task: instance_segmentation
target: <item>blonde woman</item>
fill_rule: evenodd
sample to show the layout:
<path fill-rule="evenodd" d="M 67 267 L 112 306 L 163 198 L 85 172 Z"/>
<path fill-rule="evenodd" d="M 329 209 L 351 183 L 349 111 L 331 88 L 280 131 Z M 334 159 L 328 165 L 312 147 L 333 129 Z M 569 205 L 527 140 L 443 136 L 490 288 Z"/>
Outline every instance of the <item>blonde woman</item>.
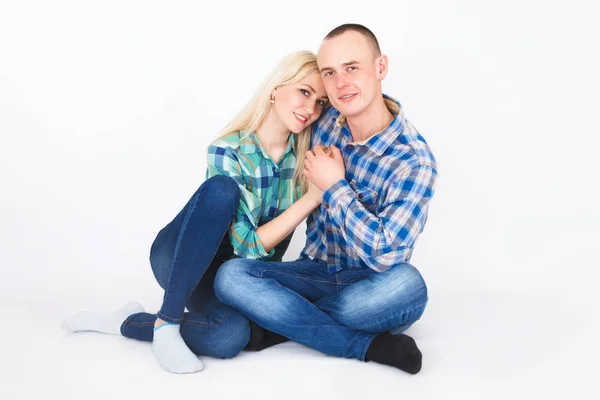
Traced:
<path fill-rule="evenodd" d="M 220 137 L 209 146 L 207 179 L 172 221 L 158 233 L 150 252 L 150 263 L 157 281 L 165 291 L 161 308 L 156 314 L 146 313 L 139 302 L 129 303 L 114 313 L 81 312 L 65 320 L 63 327 L 70 331 L 99 331 L 152 342 L 153 352 L 162 368 L 175 373 L 190 373 L 202 370 L 204 366 L 197 355 L 225 358 L 233 357 L 247 346 L 257 349 L 286 339 L 271 333 L 248 321 L 243 315 L 220 302 L 215 296 L 213 288 L 214 277 L 219 266 L 226 261 L 235 257 L 276 261 L 280 261 L 288 245 L 294 230 L 321 202 L 322 192 L 302 176 L 304 156 L 310 145 L 312 124 L 320 115 L 328 100 L 318 70 L 315 54 L 303 50 L 285 57 L 264 82 L 249 103 L 223 130 Z"/>

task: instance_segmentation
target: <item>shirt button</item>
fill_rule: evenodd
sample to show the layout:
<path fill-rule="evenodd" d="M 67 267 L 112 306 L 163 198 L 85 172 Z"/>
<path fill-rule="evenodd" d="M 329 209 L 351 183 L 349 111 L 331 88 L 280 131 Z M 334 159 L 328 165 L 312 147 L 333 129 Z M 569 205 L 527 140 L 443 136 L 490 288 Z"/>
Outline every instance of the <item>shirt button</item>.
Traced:
<path fill-rule="evenodd" d="M 363 199 L 363 195 L 361 194 L 359 194 L 358 197 L 359 199 Z"/>
<path fill-rule="evenodd" d="M 351 150 L 352 149 L 354 148 L 354 145 L 350 144 L 349 145 L 348 143 L 347 148 Z"/>
<path fill-rule="evenodd" d="M 328 210 L 330 208 L 329 204 L 325 204 L 325 208 Z"/>
<path fill-rule="evenodd" d="M 327 234 L 332 235 L 333 233 L 331 229 L 328 229 L 327 232 Z"/>

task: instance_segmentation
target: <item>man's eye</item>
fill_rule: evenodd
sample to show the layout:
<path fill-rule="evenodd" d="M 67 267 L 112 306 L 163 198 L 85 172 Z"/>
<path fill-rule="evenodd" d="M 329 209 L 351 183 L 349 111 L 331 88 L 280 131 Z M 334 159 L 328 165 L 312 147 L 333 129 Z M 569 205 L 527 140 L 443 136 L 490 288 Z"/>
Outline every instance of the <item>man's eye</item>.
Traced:
<path fill-rule="evenodd" d="M 350 66 L 346 69 L 349 71 L 355 70 L 357 68 L 353 66 Z"/>
<path fill-rule="evenodd" d="M 332 71 L 328 71 L 324 73 L 324 77 L 327 77 L 332 75 L 333 73 Z"/>

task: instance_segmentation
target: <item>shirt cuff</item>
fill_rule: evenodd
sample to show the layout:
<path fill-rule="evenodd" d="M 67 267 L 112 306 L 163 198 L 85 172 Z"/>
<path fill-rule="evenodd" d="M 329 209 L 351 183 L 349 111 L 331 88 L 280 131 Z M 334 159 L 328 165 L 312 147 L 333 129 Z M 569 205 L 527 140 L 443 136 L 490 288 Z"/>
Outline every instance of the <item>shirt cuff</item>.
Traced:
<path fill-rule="evenodd" d="M 236 232 L 233 227 L 230 230 L 230 236 L 234 254 L 241 258 L 256 259 L 261 260 L 273 256 L 275 252 L 274 248 L 267 252 L 264 247 L 258 235 L 254 232 L 250 233 L 250 238 L 245 239 L 253 239 L 249 241 L 241 239 L 239 232 Z M 248 243 L 252 243 L 254 245 L 249 245 Z M 245 235 L 241 236 L 245 238 Z"/>
<path fill-rule="evenodd" d="M 272 257 L 274 254 L 275 250 L 274 248 L 272 249 L 268 252 L 265 250 L 263 245 L 261 241 L 258 237 L 258 235 L 255 236 L 257 236 L 256 245 L 256 249 L 258 253 L 257 255 L 257 259 L 263 259 Z"/>
<path fill-rule="evenodd" d="M 346 179 L 341 179 L 328 188 L 323 195 L 323 205 L 327 210 L 329 214 L 340 227 L 343 223 L 343 214 L 348 208 L 351 202 L 356 198 L 356 194 L 352 189 Z"/>

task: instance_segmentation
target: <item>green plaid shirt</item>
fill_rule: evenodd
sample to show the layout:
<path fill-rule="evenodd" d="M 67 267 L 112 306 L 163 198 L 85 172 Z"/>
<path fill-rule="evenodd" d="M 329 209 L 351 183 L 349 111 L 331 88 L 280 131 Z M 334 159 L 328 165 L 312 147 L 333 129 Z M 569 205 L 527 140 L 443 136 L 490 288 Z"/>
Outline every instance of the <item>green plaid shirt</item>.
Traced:
<path fill-rule="evenodd" d="M 274 162 L 261 145 L 255 133 L 241 137 L 240 132 L 234 132 L 224 137 L 218 139 L 208 147 L 208 161 L 207 178 L 217 175 L 229 176 L 237 182 L 241 191 L 240 202 L 229 233 L 234 252 L 239 257 L 255 259 L 262 259 L 270 257 L 274 254 L 274 250 L 266 252 L 255 230 L 260 226 L 281 214 L 300 197 L 301 190 L 299 185 L 294 186 L 292 180 L 296 164 L 295 143 L 295 135 L 291 133 L 286 150 L 279 163 Z"/>

